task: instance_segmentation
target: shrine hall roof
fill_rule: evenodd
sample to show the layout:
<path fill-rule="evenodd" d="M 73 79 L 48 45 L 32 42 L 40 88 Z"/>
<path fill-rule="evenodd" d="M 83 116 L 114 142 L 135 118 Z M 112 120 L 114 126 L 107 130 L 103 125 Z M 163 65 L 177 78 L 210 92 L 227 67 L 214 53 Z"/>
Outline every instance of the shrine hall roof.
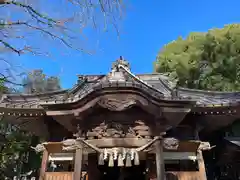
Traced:
<path fill-rule="evenodd" d="M 197 107 L 214 107 L 233 106 L 237 105 L 240 101 L 240 92 L 228 92 L 206 91 L 193 89 L 181 88 L 177 88 L 175 84 L 167 77 L 163 75 L 158 73 L 148 74 L 142 74 L 134 75 L 130 70 L 128 62 L 124 60 L 120 59 L 115 62 L 112 67 L 111 71 L 106 75 L 79 75 L 78 82 L 74 87 L 70 89 L 40 94 L 5 94 L 1 97 L 0 102 L 0 109 L 10 108 L 35 109 L 44 109 L 44 107 L 50 104 L 59 104 L 70 103 L 78 101 L 82 99 L 92 92 L 105 88 L 113 88 L 117 90 L 123 88 L 136 88 L 143 91 L 147 92 L 151 96 L 157 99 L 167 101 L 188 101 L 192 103 Z"/>

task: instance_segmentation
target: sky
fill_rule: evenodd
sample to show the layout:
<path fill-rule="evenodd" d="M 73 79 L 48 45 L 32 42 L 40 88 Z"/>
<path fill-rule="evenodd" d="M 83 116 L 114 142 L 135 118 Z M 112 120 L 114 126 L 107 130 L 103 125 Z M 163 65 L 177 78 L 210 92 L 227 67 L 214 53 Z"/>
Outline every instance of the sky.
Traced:
<path fill-rule="evenodd" d="M 122 56 L 131 63 L 131 69 L 133 73 L 149 73 L 153 72 L 153 63 L 160 49 L 166 44 L 174 40 L 180 36 L 185 37 L 191 32 L 205 32 L 209 29 L 214 28 L 220 28 L 227 24 L 240 22 L 240 14 L 239 10 L 240 4 L 239 0 L 192 0 L 153 0 L 149 1 L 139 0 L 126 1 L 126 11 L 124 17 L 119 25 L 120 37 L 117 37 L 116 31 L 112 30 L 105 32 L 97 33 L 93 31 L 89 31 L 87 38 L 88 46 L 96 48 L 96 52 L 92 55 L 76 52 L 72 52 L 67 55 L 62 55 L 61 50 L 53 49 L 54 60 L 42 57 L 24 56 L 21 57 L 21 63 L 27 70 L 36 69 L 43 69 L 47 75 L 56 75 L 60 77 L 63 88 L 71 88 L 77 81 L 77 74 L 105 74 L 109 72 L 111 67 L 112 62 L 116 60 L 120 56 Z"/>

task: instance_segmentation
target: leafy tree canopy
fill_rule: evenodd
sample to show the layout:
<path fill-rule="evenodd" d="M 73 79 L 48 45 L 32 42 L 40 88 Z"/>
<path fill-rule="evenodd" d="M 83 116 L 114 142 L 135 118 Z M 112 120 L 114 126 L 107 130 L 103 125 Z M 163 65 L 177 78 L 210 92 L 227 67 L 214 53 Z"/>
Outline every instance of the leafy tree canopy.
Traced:
<path fill-rule="evenodd" d="M 240 91 L 240 24 L 230 24 L 232 25 L 227 25 L 220 29 L 212 29 L 205 33 L 191 33 L 188 37 L 184 39 L 180 37 L 176 40 L 164 46 L 159 53 L 154 64 L 154 68 L 156 72 L 164 73 L 177 82 L 177 85 L 185 87 L 210 90 L 231 91 Z"/>

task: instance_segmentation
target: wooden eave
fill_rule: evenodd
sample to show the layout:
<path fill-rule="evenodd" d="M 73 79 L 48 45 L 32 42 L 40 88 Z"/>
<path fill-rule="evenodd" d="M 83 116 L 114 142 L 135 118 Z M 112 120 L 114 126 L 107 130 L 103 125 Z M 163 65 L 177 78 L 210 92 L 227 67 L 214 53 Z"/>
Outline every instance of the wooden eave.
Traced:
<path fill-rule="evenodd" d="M 143 98 L 146 99 L 152 103 L 159 106 L 164 107 L 175 107 L 173 106 L 180 107 L 184 106 L 188 107 L 192 107 L 194 104 L 194 102 L 189 100 L 183 99 L 176 99 L 161 97 L 161 95 L 148 92 L 148 91 L 138 87 L 115 87 L 109 83 L 108 87 L 104 87 L 100 89 L 97 89 L 93 91 L 91 91 L 83 97 L 79 98 L 77 98 L 77 100 L 72 99 L 71 101 L 67 101 L 63 100 L 61 102 L 59 101 L 42 103 L 41 106 L 46 107 L 49 109 L 57 109 L 61 110 L 62 109 L 66 110 L 70 109 L 74 109 L 94 99 L 105 95 L 114 94 L 117 96 L 123 94 L 135 95 Z"/>
<path fill-rule="evenodd" d="M 44 109 L 26 109 L 20 108 L 22 109 L 12 108 L 0 108 L 0 115 L 7 116 L 25 117 L 37 117 L 46 115 L 46 113 Z"/>
<path fill-rule="evenodd" d="M 47 99 L 67 93 L 68 90 L 64 89 L 66 90 L 61 90 L 49 92 L 43 93 L 27 94 L 22 93 L 20 94 L 3 94 L 1 97 L 1 101 L 12 101 L 16 102 L 21 101 L 30 101 L 34 100 Z"/>
<path fill-rule="evenodd" d="M 49 105 L 62 104 L 75 103 L 87 96 L 89 94 L 96 92 L 102 91 L 106 89 L 106 90 L 119 91 L 121 89 L 125 90 L 129 90 L 137 92 L 143 92 L 143 93 L 153 97 L 158 101 L 158 100 L 169 101 L 174 101 L 176 102 L 177 100 L 182 101 L 186 101 L 190 99 L 186 99 L 176 98 L 174 99 L 170 97 L 165 97 L 164 94 L 161 93 L 147 88 L 141 84 L 139 83 L 135 83 L 134 81 L 130 81 L 124 82 L 120 81 L 118 82 L 106 82 L 94 85 L 91 86 L 86 89 L 80 90 L 80 91 L 77 95 L 73 96 L 69 95 L 71 96 L 67 99 L 53 100 L 50 101 L 48 100 L 42 102 L 41 104 L 51 106 Z"/>
<path fill-rule="evenodd" d="M 233 114 L 237 114 L 239 113 L 240 105 L 240 101 L 239 103 L 226 105 L 211 105 L 199 106 L 195 106 L 192 108 L 192 112 L 193 114 L 204 115 L 224 115 Z"/>
<path fill-rule="evenodd" d="M 238 92 L 234 93 L 230 92 L 224 92 L 206 91 L 180 88 L 181 89 L 179 90 L 183 92 L 179 95 L 190 96 L 197 102 L 195 106 L 192 108 L 191 113 L 192 114 L 194 119 L 204 127 L 203 130 L 209 133 L 209 132 L 217 130 L 227 126 L 237 120 L 240 116 L 240 95 Z"/>
<path fill-rule="evenodd" d="M 141 103 L 138 105 L 142 106 L 147 107 L 149 103 L 154 106 L 155 109 L 158 108 L 166 107 L 168 112 L 170 112 L 169 108 L 173 109 L 177 112 L 182 108 L 188 108 L 188 112 L 196 102 L 188 98 L 183 98 L 169 95 L 170 90 L 171 91 L 170 87 L 166 89 L 167 84 L 164 82 L 162 82 L 163 89 L 157 89 L 139 79 L 139 77 L 137 77 L 126 70 L 127 74 L 133 78 L 131 79 L 126 79 L 123 81 L 109 81 L 109 75 L 102 77 L 104 76 L 95 77 L 96 83 L 89 83 L 86 81 L 80 84 L 82 88 L 74 87 L 74 90 L 70 90 L 68 93 L 68 98 L 61 98 L 53 100 L 49 100 L 41 102 L 41 106 L 47 109 L 48 114 L 54 115 L 54 111 L 58 112 L 59 115 L 68 114 L 74 114 L 78 110 L 78 114 L 97 104 L 99 98 L 100 101 L 102 97 L 110 94 L 116 96 L 116 100 L 121 94 L 136 96 L 135 101 L 140 101 L 141 97 L 146 103 Z M 175 112 L 171 109 L 171 113 Z M 79 110 L 83 108 L 85 110 Z M 186 113 L 186 110 L 183 111 Z M 78 89 L 78 91 L 75 90 Z"/>
<path fill-rule="evenodd" d="M 196 101 L 196 107 L 200 109 L 200 108 L 219 107 L 223 107 L 238 106 L 240 102 L 240 92 L 225 92 L 211 91 L 207 91 L 194 89 L 182 88 L 178 88 L 177 91 L 178 95 L 184 97 L 191 97 L 191 99 Z"/>
<path fill-rule="evenodd" d="M 65 94 L 68 91 L 64 90 L 60 90 L 62 91 L 57 91 L 45 93 L 37 94 L 5 94 L 1 97 L 0 104 L 0 113 L 1 111 L 4 112 L 18 111 L 20 112 L 25 111 L 29 112 L 33 111 L 44 112 L 44 110 L 42 106 L 40 105 L 40 101 L 57 97 L 57 96 Z"/>

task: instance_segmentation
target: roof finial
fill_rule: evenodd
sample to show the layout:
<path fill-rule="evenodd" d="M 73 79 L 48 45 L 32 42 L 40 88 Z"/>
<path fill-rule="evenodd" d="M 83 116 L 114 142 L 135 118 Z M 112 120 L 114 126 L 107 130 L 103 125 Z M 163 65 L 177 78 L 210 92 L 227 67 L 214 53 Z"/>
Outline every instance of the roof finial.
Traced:
<path fill-rule="evenodd" d="M 123 56 L 119 56 L 121 57 L 115 61 L 112 66 L 112 69 L 118 69 L 118 66 L 121 65 L 128 69 L 129 70 L 130 70 L 130 66 L 128 62 L 129 61 L 124 60 Z"/>

